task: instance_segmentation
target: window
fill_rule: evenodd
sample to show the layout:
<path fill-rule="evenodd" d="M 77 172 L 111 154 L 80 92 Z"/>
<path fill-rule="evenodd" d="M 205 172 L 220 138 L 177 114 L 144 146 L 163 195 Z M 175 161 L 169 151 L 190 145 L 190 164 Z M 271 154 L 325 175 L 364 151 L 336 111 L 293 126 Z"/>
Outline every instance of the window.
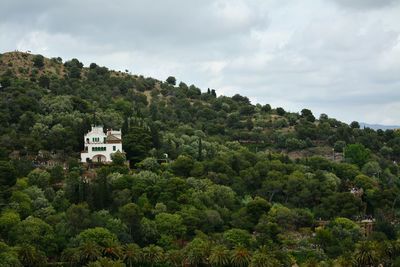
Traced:
<path fill-rule="evenodd" d="M 92 151 L 106 151 L 106 147 L 92 147 Z"/>
<path fill-rule="evenodd" d="M 116 146 L 113 146 L 113 151 L 116 151 Z"/>

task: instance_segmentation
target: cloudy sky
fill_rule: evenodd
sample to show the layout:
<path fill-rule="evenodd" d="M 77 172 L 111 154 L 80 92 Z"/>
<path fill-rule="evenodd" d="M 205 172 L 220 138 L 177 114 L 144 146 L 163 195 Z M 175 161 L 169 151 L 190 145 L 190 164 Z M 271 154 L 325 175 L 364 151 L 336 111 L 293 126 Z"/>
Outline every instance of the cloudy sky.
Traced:
<path fill-rule="evenodd" d="M 270 103 L 273 107 L 281 106 L 290 111 L 299 111 L 303 108 L 310 108 L 317 115 L 324 113 L 347 122 L 354 120 L 371 123 L 400 124 L 400 0 L 200 0 L 125 0 L 110 1 L 94 0 L 38 0 L 34 1 L 2 0 L 0 4 L 0 52 L 16 50 L 24 51 L 28 50 L 50 57 L 60 56 L 65 60 L 76 57 L 88 65 L 93 62 L 118 70 L 126 70 L 163 80 L 170 75 L 189 84 L 194 84 L 203 89 L 215 88 L 218 94 L 231 95 L 238 93 L 249 97 L 253 103 Z"/>

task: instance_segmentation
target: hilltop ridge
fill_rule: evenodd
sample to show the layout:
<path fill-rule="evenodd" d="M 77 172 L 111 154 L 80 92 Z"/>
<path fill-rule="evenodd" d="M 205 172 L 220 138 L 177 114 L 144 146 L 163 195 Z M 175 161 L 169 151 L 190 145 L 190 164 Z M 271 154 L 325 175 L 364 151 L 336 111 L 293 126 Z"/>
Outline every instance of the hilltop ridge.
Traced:
<path fill-rule="evenodd" d="M 46 90 L 44 95 L 52 96 L 63 95 L 68 97 L 64 99 L 72 100 L 87 107 L 85 112 L 96 113 L 96 107 L 91 105 L 91 101 L 108 106 L 106 102 L 114 102 L 114 109 L 122 109 L 116 105 L 122 104 L 126 106 L 125 115 L 139 115 L 142 109 L 149 109 L 146 113 L 156 121 L 160 119 L 148 113 L 155 109 L 156 105 L 160 104 L 177 108 L 175 112 L 175 118 L 179 124 L 166 122 L 164 126 L 168 128 L 188 124 L 206 133 L 210 137 L 214 136 L 227 141 L 238 141 L 244 145 L 258 150 L 267 149 L 273 151 L 282 151 L 288 154 L 293 159 L 306 156 L 319 155 L 336 160 L 341 157 L 341 149 L 336 150 L 339 154 L 332 153 L 337 137 L 329 139 L 324 131 L 334 134 L 343 127 L 357 129 L 361 126 L 356 122 L 351 126 L 322 114 L 320 118 L 315 118 L 310 110 L 304 109 L 299 113 L 286 111 L 280 107 L 274 109 L 269 105 L 252 105 L 247 97 L 239 95 L 231 97 L 221 96 L 217 98 L 214 89 L 203 92 L 194 85 L 188 86 L 182 82 L 175 86 L 175 78 L 171 77 L 171 81 L 164 82 L 151 78 L 111 70 L 93 63 L 87 68 L 76 58 L 65 62 L 60 58 L 46 58 L 42 56 L 21 52 L 9 52 L 0 55 L 0 81 L 4 88 L 8 85 L 10 78 L 15 79 L 27 80 Z M 71 88 L 67 91 L 60 90 L 60 84 L 78 86 L 84 86 L 85 92 Z M 118 122 L 105 122 L 105 126 L 122 126 L 124 119 L 118 116 Z M 195 114 L 200 117 L 200 124 L 189 119 Z M 68 151 L 79 151 L 80 142 Z M 86 116 L 85 120 L 90 121 L 92 116 Z M 145 122 L 149 118 L 139 118 Z M 366 146 L 372 148 L 370 144 L 365 143 Z M 157 103 L 152 105 L 154 99 Z M 359 131 L 365 133 L 369 131 Z"/>

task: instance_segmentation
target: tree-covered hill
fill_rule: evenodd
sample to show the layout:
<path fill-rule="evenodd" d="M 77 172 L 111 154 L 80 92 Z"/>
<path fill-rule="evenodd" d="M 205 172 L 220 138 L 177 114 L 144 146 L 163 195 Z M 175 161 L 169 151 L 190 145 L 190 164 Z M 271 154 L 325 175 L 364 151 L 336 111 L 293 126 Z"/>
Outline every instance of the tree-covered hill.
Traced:
<path fill-rule="evenodd" d="M 218 96 L 214 89 L 201 90 L 194 85 L 178 84 L 172 76 L 163 81 L 111 70 L 93 63 L 87 68 L 77 59 L 66 60 L 18 52 L 0 54 L 0 209 L 0 266 L 42 266 L 46 263 L 79 266 L 288 266 L 295 264 L 307 266 L 378 266 L 395 266 L 400 263 L 399 228 L 399 183 L 400 131 L 361 129 L 357 121 L 348 125 L 322 114 L 318 119 L 306 108 L 297 113 L 285 111 L 282 107 L 254 104 L 245 96 Z M 79 154 L 83 147 L 83 136 L 93 123 L 107 128 L 122 129 L 123 145 L 130 168 L 116 158 L 112 164 L 90 169 L 78 163 Z M 366 234 L 361 219 L 372 218 L 373 231 Z"/>

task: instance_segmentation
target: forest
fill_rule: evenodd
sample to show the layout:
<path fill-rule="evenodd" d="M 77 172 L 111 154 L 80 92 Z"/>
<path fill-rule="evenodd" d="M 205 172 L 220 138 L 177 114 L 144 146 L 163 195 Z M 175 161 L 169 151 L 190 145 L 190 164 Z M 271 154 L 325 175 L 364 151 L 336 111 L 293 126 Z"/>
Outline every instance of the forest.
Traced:
<path fill-rule="evenodd" d="M 153 267 L 198 266 L 271 267 L 283 266 L 400 266 L 400 175 L 398 162 L 400 158 L 400 130 L 361 129 L 357 121 L 347 124 L 322 113 L 317 119 L 310 109 L 305 108 L 298 112 L 287 111 L 283 108 L 251 103 L 248 97 L 237 94 L 231 97 L 219 95 L 217 89 L 202 90 L 194 85 L 188 85 L 171 76 L 164 81 L 109 69 L 92 63 L 87 68 L 78 59 L 66 60 L 19 52 L 0 53 L 0 266 L 149 266 Z M 79 155 L 83 148 L 83 137 L 92 125 L 102 125 L 106 128 L 122 129 L 124 154 L 115 152 L 112 164 L 79 164 Z"/>

